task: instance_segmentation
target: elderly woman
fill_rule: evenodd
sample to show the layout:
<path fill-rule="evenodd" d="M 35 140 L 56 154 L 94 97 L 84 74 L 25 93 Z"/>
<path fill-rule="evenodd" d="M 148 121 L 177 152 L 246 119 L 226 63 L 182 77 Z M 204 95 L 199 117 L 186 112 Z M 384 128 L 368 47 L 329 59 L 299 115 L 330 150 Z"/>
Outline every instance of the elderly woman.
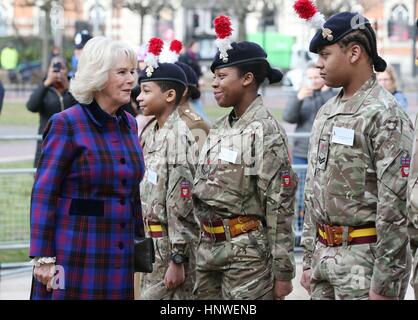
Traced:
<path fill-rule="evenodd" d="M 44 132 L 42 151 L 33 187 L 31 203 L 31 233 L 30 256 L 34 258 L 34 278 L 31 295 L 31 299 L 134 299 L 134 268 L 133 264 L 134 236 L 141 224 L 139 185 L 143 175 L 144 165 L 142 153 L 137 136 L 137 127 L 135 119 L 119 107 L 129 102 L 131 90 L 135 81 L 136 56 L 134 51 L 124 44 L 104 37 L 95 37 L 87 43 L 80 57 L 78 69 L 70 85 L 70 91 L 79 103 L 68 109 L 52 116 Z"/>

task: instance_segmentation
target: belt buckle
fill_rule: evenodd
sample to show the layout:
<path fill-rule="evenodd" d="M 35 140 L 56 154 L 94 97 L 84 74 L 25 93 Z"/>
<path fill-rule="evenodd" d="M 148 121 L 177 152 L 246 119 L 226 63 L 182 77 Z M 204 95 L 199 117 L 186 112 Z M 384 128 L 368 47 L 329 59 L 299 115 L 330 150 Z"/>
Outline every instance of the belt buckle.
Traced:
<path fill-rule="evenodd" d="M 332 227 L 328 225 L 323 225 L 324 231 L 325 232 L 327 245 L 332 247 L 333 245 L 334 247 L 334 235 L 331 229 L 332 229 Z"/>
<path fill-rule="evenodd" d="M 323 225 L 326 236 L 326 239 L 327 245 L 332 247 L 343 243 L 343 236 L 342 232 L 338 232 L 338 226 Z"/>

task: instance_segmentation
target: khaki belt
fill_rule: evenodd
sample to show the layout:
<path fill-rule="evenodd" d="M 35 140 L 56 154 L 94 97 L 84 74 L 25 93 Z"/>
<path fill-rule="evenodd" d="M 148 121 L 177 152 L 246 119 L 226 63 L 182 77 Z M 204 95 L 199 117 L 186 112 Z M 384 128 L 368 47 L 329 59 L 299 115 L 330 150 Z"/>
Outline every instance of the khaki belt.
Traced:
<path fill-rule="evenodd" d="M 377 233 L 374 222 L 367 225 L 355 227 L 340 226 L 322 225 L 318 224 L 318 238 L 320 242 L 327 246 L 340 246 L 344 244 L 351 245 L 360 244 L 373 243 L 377 241 Z M 344 238 L 344 230 L 347 234 Z"/>

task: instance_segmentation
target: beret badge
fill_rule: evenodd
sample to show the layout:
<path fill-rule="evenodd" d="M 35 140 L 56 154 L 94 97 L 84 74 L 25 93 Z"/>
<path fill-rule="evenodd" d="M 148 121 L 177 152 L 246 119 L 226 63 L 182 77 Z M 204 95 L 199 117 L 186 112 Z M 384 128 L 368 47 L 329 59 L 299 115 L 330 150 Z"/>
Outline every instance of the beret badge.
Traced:
<path fill-rule="evenodd" d="M 328 28 L 323 28 L 322 31 L 322 36 L 325 40 L 325 38 L 329 41 L 333 41 L 333 37 L 334 38 L 332 34 L 332 30 Z"/>

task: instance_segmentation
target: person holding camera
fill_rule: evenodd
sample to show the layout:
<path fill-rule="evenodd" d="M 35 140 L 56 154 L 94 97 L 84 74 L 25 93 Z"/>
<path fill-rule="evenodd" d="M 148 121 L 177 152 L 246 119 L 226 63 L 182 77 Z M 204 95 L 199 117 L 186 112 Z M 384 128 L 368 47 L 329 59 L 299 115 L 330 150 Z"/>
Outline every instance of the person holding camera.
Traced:
<path fill-rule="evenodd" d="M 67 74 L 68 70 L 64 58 L 55 55 L 51 60 L 46 77 L 43 82 L 32 93 L 26 105 L 27 109 L 32 112 L 38 112 L 40 116 L 38 134 L 42 134 L 49 119 L 52 115 L 72 106 L 77 103 L 68 90 L 69 86 L 69 80 Z M 41 141 L 39 140 L 37 145 L 34 163 L 34 167 L 36 167 L 41 153 Z"/>

